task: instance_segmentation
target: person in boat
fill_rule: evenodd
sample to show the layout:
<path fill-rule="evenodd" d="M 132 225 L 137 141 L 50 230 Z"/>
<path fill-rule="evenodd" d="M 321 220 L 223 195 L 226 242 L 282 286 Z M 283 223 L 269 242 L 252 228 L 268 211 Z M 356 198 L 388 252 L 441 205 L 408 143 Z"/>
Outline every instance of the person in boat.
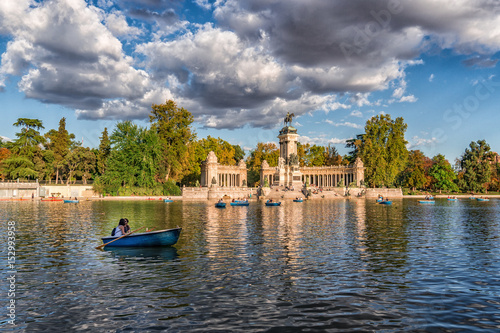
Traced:
<path fill-rule="evenodd" d="M 130 227 L 128 218 L 124 218 L 125 222 L 126 222 L 125 227 L 125 229 L 124 227 L 126 233 L 129 233 L 130 231 Z"/>
<path fill-rule="evenodd" d="M 128 227 L 128 220 L 124 218 L 121 218 L 117 227 L 115 227 L 113 236 L 118 237 L 119 237 L 123 236 L 127 234 L 126 227 L 127 225 Z"/>
<path fill-rule="evenodd" d="M 223 199 L 221 199 L 223 198 L 219 199 L 218 203 L 219 201 L 219 203 L 223 203 Z"/>

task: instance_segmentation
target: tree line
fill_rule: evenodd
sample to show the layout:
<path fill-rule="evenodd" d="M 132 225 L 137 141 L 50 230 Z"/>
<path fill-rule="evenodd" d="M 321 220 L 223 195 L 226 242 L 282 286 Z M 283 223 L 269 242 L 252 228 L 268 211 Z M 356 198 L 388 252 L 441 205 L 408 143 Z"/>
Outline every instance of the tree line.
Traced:
<path fill-rule="evenodd" d="M 58 129 L 52 129 L 43 134 L 44 126 L 40 119 L 19 118 L 13 125 L 21 129 L 12 142 L 0 142 L 0 177 L 4 180 L 43 180 L 57 184 L 93 181 L 94 190 L 105 195 L 179 195 L 181 186 L 199 186 L 202 163 L 210 151 L 214 151 L 221 165 L 236 165 L 243 159 L 247 164 L 249 186 L 259 185 L 261 164 L 265 159 L 271 167 L 278 165 L 279 149 L 274 143 L 258 143 L 245 159 L 245 151 L 238 145 L 232 145 L 223 139 L 210 137 L 198 139 L 192 127 L 193 117 L 190 112 L 177 106 L 174 101 L 168 100 L 165 104 L 152 105 L 148 128 L 129 121 L 118 122 L 110 133 L 106 127 L 101 134 L 98 148 L 83 147 L 66 128 L 66 118 L 61 118 Z M 352 150 L 342 157 L 332 145 L 325 146 L 297 143 L 297 155 L 286 162 L 306 166 L 350 165 L 358 156 L 365 163 L 365 185 L 371 187 L 386 187 L 401 186 L 416 189 L 481 192 L 488 190 L 499 190 L 498 176 L 500 172 L 498 163 L 493 163 L 494 156 L 488 144 L 483 140 L 471 143 L 453 168 L 441 153 L 430 159 L 418 150 L 408 150 L 404 135 L 407 127 L 402 118 L 392 120 L 388 114 L 371 118 L 366 124 L 365 132 L 348 141 L 346 146 Z"/>

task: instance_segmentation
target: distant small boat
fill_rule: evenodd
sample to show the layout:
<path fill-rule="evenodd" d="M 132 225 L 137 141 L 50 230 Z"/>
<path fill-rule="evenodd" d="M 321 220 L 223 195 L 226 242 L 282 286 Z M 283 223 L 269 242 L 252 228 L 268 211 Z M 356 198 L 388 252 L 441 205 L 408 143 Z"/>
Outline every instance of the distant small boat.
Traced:
<path fill-rule="evenodd" d="M 143 233 L 134 233 L 130 235 L 117 240 L 106 246 L 107 247 L 141 247 L 164 246 L 169 246 L 174 245 L 178 241 L 182 228 L 176 228 L 172 229 L 168 229 L 156 231 L 147 232 Z M 109 236 L 107 237 L 103 237 L 102 240 L 104 244 L 108 243 L 118 238 L 113 236 Z"/>
<path fill-rule="evenodd" d="M 217 202 L 215 205 L 215 207 L 220 208 L 224 208 L 226 207 L 226 203 L 222 202 Z"/>
<path fill-rule="evenodd" d="M 249 206 L 249 202 L 247 201 L 240 200 L 236 200 L 236 201 L 230 203 L 231 206 Z"/>
<path fill-rule="evenodd" d="M 64 203 L 79 203 L 79 200 L 64 200 Z"/>
<path fill-rule="evenodd" d="M 458 201 L 458 199 L 456 198 L 447 198 L 448 201 Z"/>
<path fill-rule="evenodd" d="M 169 199 L 164 199 L 165 204 L 166 203 L 168 203 L 175 202 L 173 200 Z"/>
<path fill-rule="evenodd" d="M 471 196 L 470 195 L 469 199 L 473 200 L 477 199 L 475 197 Z"/>
<path fill-rule="evenodd" d="M 280 206 L 281 204 L 281 202 L 266 202 L 266 204 L 265 202 L 266 206 Z"/>
<path fill-rule="evenodd" d="M 385 200 L 382 199 L 384 198 L 377 198 L 376 202 L 379 203 Z"/>
<path fill-rule="evenodd" d="M 419 200 L 418 202 L 422 204 L 435 204 L 435 201 L 433 200 Z"/>
<path fill-rule="evenodd" d="M 478 198 L 475 200 L 480 201 L 489 201 L 489 199 L 487 198 Z"/>
<path fill-rule="evenodd" d="M 293 199 L 293 202 L 303 202 L 303 199 Z"/>
<path fill-rule="evenodd" d="M 392 205 L 392 201 L 386 201 L 388 200 L 379 202 L 379 204 L 386 205 Z"/>

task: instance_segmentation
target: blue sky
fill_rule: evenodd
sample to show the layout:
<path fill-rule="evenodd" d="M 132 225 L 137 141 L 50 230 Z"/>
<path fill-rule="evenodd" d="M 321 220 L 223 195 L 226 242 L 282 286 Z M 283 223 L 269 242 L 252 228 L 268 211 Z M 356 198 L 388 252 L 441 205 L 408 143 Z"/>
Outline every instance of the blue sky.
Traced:
<path fill-rule="evenodd" d="M 456 0 L 451 7 L 446 0 L 424 0 L 409 3 L 397 0 L 382 1 L 318 0 L 181 1 L 177 0 L 55 0 L 51 1 L 3 0 L 0 4 L 0 106 L 1 112 L 0 135 L 13 139 L 18 130 L 11 125 L 20 117 L 42 119 L 46 131 L 57 127 L 60 119 L 66 117 L 67 129 L 87 146 L 97 147 L 102 130 L 106 127 L 111 131 L 118 121 L 129 120 L 146 127 L 151 105 L 171 99 L 194 114 L 197 137 L 215 136 L 251 150 L 260 142 L 277 142 L 277 133 L 287 112 L 295 113 L 293 125 L 297 127 L 301 142 L 324 145 L 333 144 L 342 153 L 346 153 L 345 140 L 362 133 L 366 121 L 376 114 L 387 113 L 393 118 L 403 117 L 408 126 L 406 134 L 410 149 L 421 149 L 429 158 L 441 152 L 452 162 L 462 154 L 471 141 L 485 139 L 494 151 L 500 152 L 499 110 L 500 100 L 500 78 L 497 64 L 500 54 L 500 2 L 487 0 Z"/>

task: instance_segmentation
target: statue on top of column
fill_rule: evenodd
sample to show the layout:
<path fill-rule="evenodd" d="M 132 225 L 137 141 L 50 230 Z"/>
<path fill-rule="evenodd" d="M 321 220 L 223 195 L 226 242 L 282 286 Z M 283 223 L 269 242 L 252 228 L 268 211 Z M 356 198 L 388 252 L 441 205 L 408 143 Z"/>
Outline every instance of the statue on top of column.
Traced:
<path fill-rule="evenodd" d="M 287 125 L 290 126 L 292 122 L 293 117 L 295 116 L 294 113 L 291 113 L 291 115 L 288 111 L 287 114 L 284 119 L 284 125 L 287 126 Z"/>

